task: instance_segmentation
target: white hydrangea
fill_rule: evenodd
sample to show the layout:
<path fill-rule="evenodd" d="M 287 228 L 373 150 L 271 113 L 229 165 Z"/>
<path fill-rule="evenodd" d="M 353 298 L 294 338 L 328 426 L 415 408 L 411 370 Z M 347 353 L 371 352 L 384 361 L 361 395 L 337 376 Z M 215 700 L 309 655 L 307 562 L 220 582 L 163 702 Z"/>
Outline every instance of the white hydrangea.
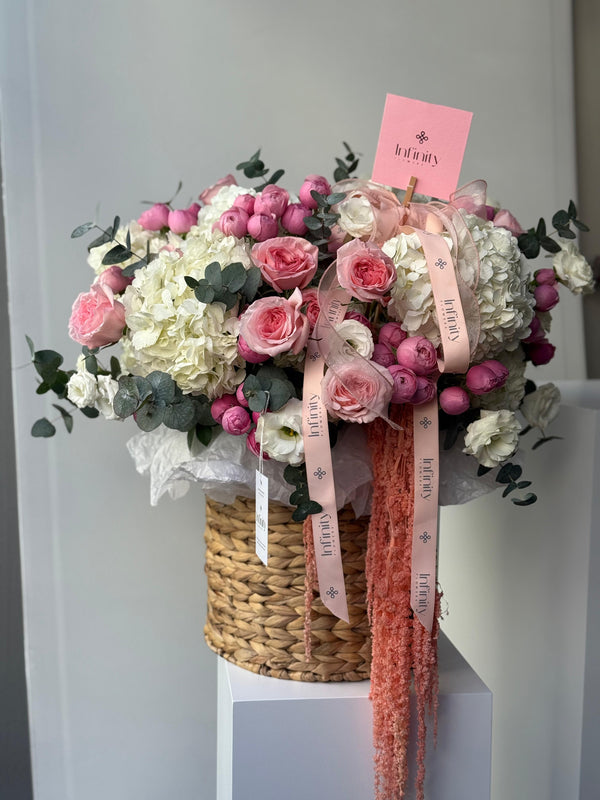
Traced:
<path fill-rule="evenodd" d="M 561 282 L 565 284 L 570 291 L 576 294 L 591 293 L 594 287 L 594 276 L 590 265 L 573 242 L 561 243 L 561 250 L 554 257 L 552 264 L 558 278 Z"/>
<path fill-rule="evenodd" d="M 490 468 L 497 466 L 511 456 L 518 447 L 518 435 L 521 427 L 514 413 L 509 410 L 503 409 L 494 411 L 482 410 L 480 419 L 474 421 L 468 425 L 464 440 L 465 444 L 464 453 L 475 456 L 481 465 Z"/>
<path fill-rule="evenodd" d="M 115 396 L 119 388 L 119 383 L 109 375 L 97 375 L 97 389 L 96 406 L 105 418 L 109 420 L 116 420 L 120 419 L 114 412 L 113 404 Z"/>
<path fill-rule="evenodd" d="M 205 263 L 194 254 L 188 260 L 188 243 L 185 242 L 183 253 L 162 251 L 157 259 L 137 271 L 133 283 L 127 288 L 123 297 L 126 313 L 127 334 L 123 341 L 122 365 L 133 373 L 145 376 L 156 369 L 170 374 L 184 393 L 205 394 L 210 398 L 234 391 L 245 376 L 244 371 L 236 368 L 244 364 L 237 350 L 238 321 L 235 308 L 227 311 L 221 303 L 206 304 L 199 302 L 185 282 L 185 276 L 203 277 Z M 219 259 L 214 252 L 208 262 Z"/>
<path fill-rule="evenodd" d="M 291 399 L 278 412 L 269 412 L 261 415 L 258 421 L 255 436 L 258 443 L 262 443 L 263 450 L 275 460 L 295 465 L 303 463 L 304 459 L 304 446 L 302 432 L 302 401 L 295 399 Z"/>
<path fill-rule="evenodd" d="M 236 185 L 228 185 L 221 188 L 208 205 L 202 207 L 199 212 L 197 226 L 199 234 L 206 233 L 211 233 L 214 223 L 217 222 L 223 213 L 231 208 L 236 197 L 245 194 L 256 196 L 255 190 Z"/>
<path fill-rule="evenodd" d="M 253 265 L 250 256 L 251 245 L 245 240 L 241 240 L 231 236 L 226 236 L 221 232 L 203 230 L 195 225 L 190 231 L 182 248 L 186 264 L 191 271 L 187 273 L 197 278 L 204 277 L 204 269 L 212 262 L 218 261 L 223 267 L 230 263 L 241 262 L 247 270 Z"/>
<path fill-rule="evenodd" d="M 478 400 L 481 408 L 489 410 L 496 410 L 507 409 L 515 412 L 519 407 L 525 392 L 526 378 L 525 374 L 526 366 L 525 353 L 520 345 L 513 351 L 506 351 L 498 355 L 497 359 L 508 369 L 509 373 L 505 384 L 500 388 L 478 397 L 472 396 L 472 405 L 476 405 Z"/>
<path fill-rule="evenodd" d="M 128 231 L 131 237 L 131 251 L 141 258 L 146 256 L 148 242 L 151 253 L 156 253 L 166 245 L 179 246 L 182 242 L 181 238 L 170 232 L 166 237 L 155 231 L 147 231 L 133 219 L 127 226 L 121 226 L 118 230 L 115 238 L 118 243 L 125 244 Z M 87 261 L 97 275 L 99 275 L 110 267 L 101 263 L 107 252 L 115 246 L 114 240 L 92 249 L 89 253 Z M 118 265 L 124 268 L 134 263 L 138 259 L 132 258 Z"/>

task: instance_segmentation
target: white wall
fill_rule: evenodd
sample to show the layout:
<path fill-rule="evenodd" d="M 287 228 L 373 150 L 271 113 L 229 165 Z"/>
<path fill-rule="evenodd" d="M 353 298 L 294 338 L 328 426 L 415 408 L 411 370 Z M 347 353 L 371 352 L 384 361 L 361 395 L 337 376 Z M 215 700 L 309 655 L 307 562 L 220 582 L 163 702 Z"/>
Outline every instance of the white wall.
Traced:
<path fill-rule="evenodd" d="M 261 145 L 269 165 L 287 167 L 287 185 L 293 190 L 308 172 L 329 172 L 343 138 L 363 153 L 365 174 L 370 171 L 386 91 L 473 110 L 474 120 L 461 179 L 487 177 L 491 191 L 527 225 L 565 204 L 574 192 L 569 0 L 511 0 L 487 5 L 478 0 L 413 2 L 349 0 L 343 4 L 313 0 L 296 4 L 244 0 L 82 3 L 75 0 L 5 0 L 1 7 L 2 138 L 13 360 L 16 367 L 26 362 L 25 332 L 37 343 L 75 355 L 76 347 L 67 341 L 66 324 L 73 297 L 91 281 L 80 242 L 69 241 L 70 229 L 91 217 L 100 202 L 102 218 L 138 216 L 141 199 L 166 199 L 181 177 L 186 201 Z M 48 443 L 29 439 L 31 422 L 45 411 L 44 401 L 33 394 L 34 378 L 30 368 L 14 372 L 28 681 L 36 800 L 94 800 L 109 795 L 116 800 L 165 800 L 170 796 L 208 800 L 214 796 L 215 663 L 203 644 L 202 499 L 197 490 L 180 503 L 147 508 L 148 485 L 135 474 L 124 449 L 126 426 L 77 420 L 76 432 Z M 575 304 L 562 303 L 557 315 L 555 375 L 580 378 L 583 371 L 580 322 Z"/>

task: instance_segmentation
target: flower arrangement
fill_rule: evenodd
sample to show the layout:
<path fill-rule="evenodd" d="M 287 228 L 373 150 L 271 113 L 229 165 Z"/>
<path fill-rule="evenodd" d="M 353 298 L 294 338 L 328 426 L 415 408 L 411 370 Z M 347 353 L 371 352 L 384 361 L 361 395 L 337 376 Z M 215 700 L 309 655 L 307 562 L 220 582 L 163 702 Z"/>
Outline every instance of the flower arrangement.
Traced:
<path fill-rule="evenodd" d="M 322 175 L 308 175 L 295 197 L 277 184 L 284 171 L 268 172 L 258 152 L 237 167 L 255 187 L 239 185 L 231 174 L 204 191 L 188 208 L 175 209 L 172 201 L 155 204 L 124 226 L 117 217 L 88 247 L 88 262 L 96 276 L 89 290 L 74 300 L 69 335 L 83 347 L 74 370 L 64 370 L 59 352 L 31 348 L 33 362 L 41 380 L 37 393 L 53 392 L 89 417 L 132 418 L 144 433 L 163 427 L 187 434 L 189 447 L 197 453 L 228 437 L 243 441 L 249 452 L 281 466 L 296 521 L 309 520 L 323 508 L 311 495 L 305 461 L 308 398 L 303 390 L 305 366 L 316 353 L 326 364 L 321 386 L 332 448 L 344 429 L 365 426 L 373 462 L 373 496 L 367 579 L 373 630 L 373 683 L 378 798 L 405 793 L 408 695 L 413 674 L 419 713 L 418 798 L 423 796 L 425 710 L 435 709 L 437 620 L 439 616 L 439 591 L 431 633 L 415 620 L 406 591 L 406 575 L 410 586 L 410 535 L 390 548 L 388 525 L 407 531 L 413 512 L 414 476 L 405 468 L 414 448 L 411 423 L 414 408 L 436 408 L 443 447 L 472 457 L 479 478 L 496 469 L 491 477 L 518 506 L 537 500 L 514 459 L 522 435 L 533 428 L 542 432 L 534 447 L 552 439 L 545 432 L 558 410 L 559 392 L 550 383 L 538 388 L 525 374 L 527 365 L 548 364 L 556 351 L 549 339 L 552 309 L 558 302 L 560 285 L 578 294 L 593 290 L 592 270 L 574 245 L 572 227 L 586 231 L 573 203 L 553 216 L 551 234 L 544 220 L 525 232 L 510 212 L 488 202 L 482 180 L 457 191 L 447 204 L 393 190 L 353 176 L 359 160 L 349 145 L 337 162 L 333 185 Z M 421 232 L 432 228 L 450 255 L 469 332 L 468 360 L 460 370 L 444 370 L 440 313 L 451 341 L 455 309 L 441 307 L 432 286 L 431 265 Z M 524 275 L 522 259 L 535 258 L 542 249 L 552 257 L 551 265 Z M 338 318 L 326 325 L 323 316 L 334 293 L 346 298 Z M 34 436 L 53 436 L 54 423 L 43 417 L 32 426 Z M 74 424 L 71 410 L 56 404 L 69 432 Z M 78 238 L 99 226 L 88 222 L 72 232 Z M 115 344 L 120 350 L 106 362 L 105 350 Z M 389 677 L 396 667 L 401 678 Z"/>

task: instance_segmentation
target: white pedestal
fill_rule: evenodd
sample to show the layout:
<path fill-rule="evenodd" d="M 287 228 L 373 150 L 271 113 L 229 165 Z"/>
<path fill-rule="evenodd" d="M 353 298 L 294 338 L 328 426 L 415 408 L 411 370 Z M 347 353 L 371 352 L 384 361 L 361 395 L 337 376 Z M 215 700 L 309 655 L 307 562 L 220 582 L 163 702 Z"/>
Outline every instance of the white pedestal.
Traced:
<path fill-rule="evenodd" d="M 219 659 L 217 789 L 217 800 L 349 800 L 367 800 L 373 796 L 372 712 L 369 698 L 369 682 L 316 684 L 274 679 L 256 675 Z M 432 741 L 428 742 L 426 790 L 428 800 L 486 800 L 490 795 L 492 694 L 447 639 L 442 636 L 439 643 L 440 677 L 438 745 L 435 751 Z"/>

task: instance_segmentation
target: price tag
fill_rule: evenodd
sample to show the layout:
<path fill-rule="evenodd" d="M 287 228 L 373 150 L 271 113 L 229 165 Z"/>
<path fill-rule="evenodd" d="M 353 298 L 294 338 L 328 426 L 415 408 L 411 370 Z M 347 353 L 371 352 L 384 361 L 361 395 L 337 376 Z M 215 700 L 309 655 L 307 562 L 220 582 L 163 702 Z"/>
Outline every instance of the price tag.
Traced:
<path fill-rule="evenodd" d="M 268 478 L 260 471 L 256 469 L 255 512 L 256 516 L 255 521 L 255 547 L 256 553 L 262 562 L 267 566 L 268 557 Z"/>

